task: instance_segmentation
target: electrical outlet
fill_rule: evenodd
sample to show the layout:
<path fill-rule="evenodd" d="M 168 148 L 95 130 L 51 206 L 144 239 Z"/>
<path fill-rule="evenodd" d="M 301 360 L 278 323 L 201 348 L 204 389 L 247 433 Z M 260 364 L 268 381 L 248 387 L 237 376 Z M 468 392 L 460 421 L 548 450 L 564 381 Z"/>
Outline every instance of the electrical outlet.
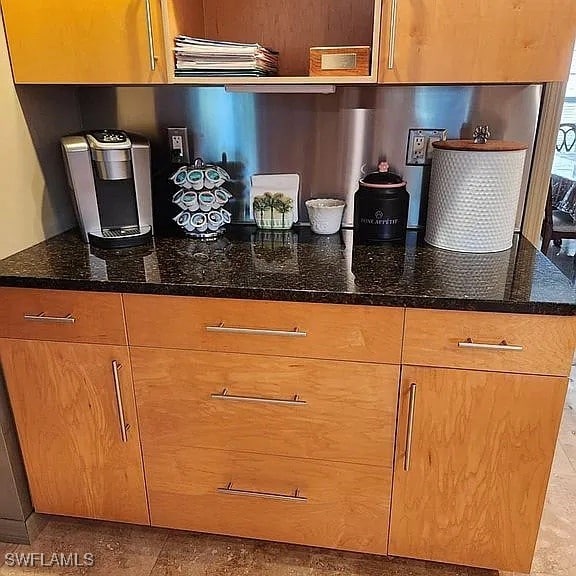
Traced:
<path fill-rule="evenodd" d="M 180 128 L 168 128 L 169 146 L 170 150 L 171 162 L 174 164 L 190 164 L 190 158 L 187 128 L 182 127 Z"/>
<path fill-rule="evenodd" d="M 421 166 L 430 164 L 433 150 L 432 143 L 441 140 L 446 140 L 447 136 L 447 129 L 423 129 L 425 128 L 409 129 L 408 140 L 408 144 L 406 158 L 406 165 L 411 166 Z"/>

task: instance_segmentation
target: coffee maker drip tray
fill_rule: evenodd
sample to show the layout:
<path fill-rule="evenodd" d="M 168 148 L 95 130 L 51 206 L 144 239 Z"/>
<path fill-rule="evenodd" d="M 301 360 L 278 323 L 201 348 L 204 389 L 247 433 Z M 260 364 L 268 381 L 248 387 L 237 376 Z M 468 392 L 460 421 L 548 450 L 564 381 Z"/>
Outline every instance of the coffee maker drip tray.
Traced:
<path fill-rule="evenodd" d="M 126 248 L 138 246 L 148 243 L 152 240 L 152 230 L 151 226 L 134 226 L 128 227 L 104 229 L 100 232 L 88 232 L 89 241 L 91 244 L 100 248 L 108 248 L 112 249 L 119 248 Z"/>

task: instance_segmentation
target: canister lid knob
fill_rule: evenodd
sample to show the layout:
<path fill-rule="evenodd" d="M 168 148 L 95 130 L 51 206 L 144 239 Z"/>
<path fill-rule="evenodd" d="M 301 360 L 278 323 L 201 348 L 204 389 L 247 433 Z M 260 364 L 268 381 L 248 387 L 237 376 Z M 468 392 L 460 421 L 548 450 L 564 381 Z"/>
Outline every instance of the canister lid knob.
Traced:
<path fill-rule="evenodd" d="M 389 166 L 388 162 L 384 161 L 381 161 L 378 165 L 378 172 L 383 173 L 384 173 L 388 172 L 390 167 Z"/>
<path fill-rule="evenodd" d="M 488 125 L 480 125 L 475 128 L 473 135 L 474 144 L 486 144 L 491 137 L 491 133 Z"/>

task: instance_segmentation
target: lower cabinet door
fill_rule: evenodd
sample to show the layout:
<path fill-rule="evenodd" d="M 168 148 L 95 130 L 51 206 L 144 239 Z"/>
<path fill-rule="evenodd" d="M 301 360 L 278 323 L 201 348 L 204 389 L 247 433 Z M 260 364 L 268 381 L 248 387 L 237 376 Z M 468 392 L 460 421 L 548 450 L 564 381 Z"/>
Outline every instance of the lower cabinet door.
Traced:
<path fill-rule="evenodd" d="M 0 356 L 18 432 L 34 506 L 38 512 L 145 524 L 149 524 L 138 429 L 128 350 L 124 347 L 30 341 L 0 340 Z"/>
<path fill-rule="evenodd" d="M 461 370 L 404 367 L 402 378 L 389 548 L 389 554 L 527 573 L 531 566 L 567 385 L 565 378 L 478 372 Z"/>
<path fill-rule="evenodd" d="M 184 447 L 154 446 L 144 450 L 152 524 L 158 526 L 357 551 L 386 555 L 387 547 L 391 481 L 392 472 L 390 468 L 283 457 Z"/>

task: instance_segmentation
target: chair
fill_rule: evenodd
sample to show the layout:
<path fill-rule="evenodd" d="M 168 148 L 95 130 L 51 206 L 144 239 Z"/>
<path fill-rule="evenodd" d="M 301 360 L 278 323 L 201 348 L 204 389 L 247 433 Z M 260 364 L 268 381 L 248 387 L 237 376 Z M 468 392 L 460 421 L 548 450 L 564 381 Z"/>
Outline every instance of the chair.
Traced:
<path fill-rule="evenodd" d="M 542 253 L 546 255 L 551 241 L 555 246 L 560 247 L 563 239 L 576 239 L 576 223 L 569 214 L 559 210 L 555 210 L 553 206 L 553 201 L 552 178 L 549 184 L 549 189 L 545 212 L 545 216 L 543 224 L 542 237 L 542 244 L 541 249 Z"/>
<path fill-rule="evenodd" d="M 556 144 L 556 151 L 560 153 L 564 152 L 567 153 L 571 153 L 576 151 L 576 124 L 565 123 L 561 124 L 560 123 L 558 136 Z"/>
<path fill-rule="evenodd" d="M 573 205 L 576 200 L 576 196 L 573 192 L 568 194 L 568 199 L 563 195 L 554 194 L 553 182 L 560 177 L 552 175 L 550 179 L 544 219 L 542 229 L 542 242 L 541 251 L 546 255 L 551 241 L 556 246 L 561 247 L 563 239 L 576 239 L 576 222 L 573 217 L 576 212 L 576 205 Z M 556 147 L 556 152 L 569 154 L 576 151 L 576 124 L 565 123 L 560 125 Z M 576 189 L 576 182 L 573 187 Z"/>

